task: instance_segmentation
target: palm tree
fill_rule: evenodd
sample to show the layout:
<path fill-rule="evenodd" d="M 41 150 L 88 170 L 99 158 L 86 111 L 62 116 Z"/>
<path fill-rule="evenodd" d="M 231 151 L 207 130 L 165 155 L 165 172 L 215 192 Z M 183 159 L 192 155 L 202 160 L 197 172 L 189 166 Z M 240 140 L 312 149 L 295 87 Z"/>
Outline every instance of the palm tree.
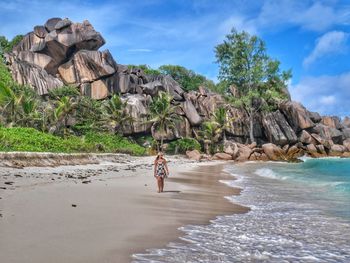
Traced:
<path fill-rule="evenodd" d="M 19 125 L 27 127 L 38 127 L 41 125 L 39 124 L 42 119 L 41 113 L 40 113 L 39 109 L 39 105 L 37 99 L 29 96 L 23 96 L 20 106 L 20 118 L 18 121 Z"/>
<path fill-rule="evenodd" d="M 118 133 L 122 133 L 123 127 L 127 126 L 125 125 L 130 125 L 134 120 L 131 115 L 127 112 L 127 101 L 128 100 L 124 101 L 118 95 L 114 94 L 110 99 L 105 102 L 104 107 L 104 115 L 103 122 L 105 122 L 109 127 L 113 127 L 114 132 Z"/>
<path fill-rule="evenodd" d="M 208 122 L 203 122 L 202 125 L 200 132 L 199 130 L 199 135 L 196 135 L 198 139 L 203 141 L 204 147 L 206 154 L 210 154 L 214 144 L 219 140 L 221 130 L 217 122 L 211 121 L 206 121 Z"/>
<path fill-rule="evenodd" d="M 10 121 L 10 125 L 14 125 L 17 121 L 19 104 L 20 105 L 23 98 L 23 95 L 16 94 L 12 88 L 8 85 L 4 85 L 4 84 L 0 82 L 0 103 L 2 114 L 6 115 L 5 116 L 6 121 Z"/>
<path fill-rule="evenodd" d="M 227 113 L 227 109 L 224 107 L 218 107 L 212 115 L 212 121 L 215 122 L 219 130 L 218 132 L 222 135 L 223 141 L 224 144 L 226 141 L 226 132 L 228 128 L 229 130 L 230 124 L 230 123 L 234 121 L 234 118 L 230 118 L 228 114 Z"/>
<path fill-rule="evenodd" d="M 56 108 L 53 109 L 52 114 L 52 120 L 54 124 L 55 125 L 51 128 L 51 132 L 56 133 L 60 132 L 60 131 L 63 126 L 63 132 L 64 136 L 68 133 L 67 126 L 68 117 L 69 117 L 74 114 L 78 104 L 76 98 L 72 97 L 65 96 L 56 101 Z"/>
<path fill-rule="evenodd" d="M 168 129 L 174 128 L 175 122 L 178 118 L 176 112 L 176 106 L 171 105 L 172 98 L 169 94 L 164 92 L 160 92 L 156 98 L 151 102 L 150 107 L 150 115 L 151 119 L 147 122 L 152 123 L 152 130 L 158 130 L 161 138 L 160 143 L 160 149 L 163 149 L 163 145 L 164 137 Z M 159 145 L 158 148 L 159 151 Z"/>

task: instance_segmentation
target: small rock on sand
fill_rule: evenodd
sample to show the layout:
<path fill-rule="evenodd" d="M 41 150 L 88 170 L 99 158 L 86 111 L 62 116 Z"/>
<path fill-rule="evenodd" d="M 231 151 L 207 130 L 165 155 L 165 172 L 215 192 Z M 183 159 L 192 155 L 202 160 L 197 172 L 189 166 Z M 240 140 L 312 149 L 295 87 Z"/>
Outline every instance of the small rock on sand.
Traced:
<path fill-rule="evenodd" d="M 70 205 L 73 207 L 77 207 L 77 205 L 75 204 Z"/>

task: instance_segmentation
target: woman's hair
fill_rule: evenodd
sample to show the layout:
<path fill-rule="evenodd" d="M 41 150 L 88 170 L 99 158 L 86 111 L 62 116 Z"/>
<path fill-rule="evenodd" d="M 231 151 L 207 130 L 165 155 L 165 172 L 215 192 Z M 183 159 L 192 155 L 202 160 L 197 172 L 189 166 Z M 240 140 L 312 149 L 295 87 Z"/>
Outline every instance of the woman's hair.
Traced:
<path fill-rule="evenodd" d="M 156 159 L 156 161 L 158 161 L 161 155 L 162 156 L 163 156 L 163 152 L 158 152 Z"/>

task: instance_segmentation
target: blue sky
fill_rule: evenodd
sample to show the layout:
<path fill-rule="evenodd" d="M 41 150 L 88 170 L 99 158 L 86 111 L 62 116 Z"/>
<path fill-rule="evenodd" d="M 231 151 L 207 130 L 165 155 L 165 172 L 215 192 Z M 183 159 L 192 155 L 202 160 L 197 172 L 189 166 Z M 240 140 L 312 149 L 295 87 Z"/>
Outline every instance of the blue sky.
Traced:
<path fill-rule="evenodd" d="M 221 42 L 232 27 L 257 35 L 266 41 L 269 54 L 282 62 L 282 69 L 293 69 L 293 76 L 289 89 L 294 100 L 302 102 L 310 110 L 318 111 L 323 114 L 345 116 L 350 114 L 350 1 L 324 0 L 317 1 L 311 0 L 224 0 L 220 1 L 200 0 L 195 1 L 181 0 L 87 1 L 24 1 L 0 1 L 0 34 L 11 38 L 17 34 L 24 34 L 32 30 L 35 25 L 42 24 L 50 17 L 67 17 L 76 22 L 81 22 L 85 19 L 89 20 L 97 31 L 101 32 L 108 43 L 100 49 L 109 49 L 118 63 L 125 64 L 147 64 L 154 68 L 164 64 L 177 64 L 182 65 L 204 75 L 213 80 L 217 79 L 218 67 L 215 63 L 214 47 Z"/>

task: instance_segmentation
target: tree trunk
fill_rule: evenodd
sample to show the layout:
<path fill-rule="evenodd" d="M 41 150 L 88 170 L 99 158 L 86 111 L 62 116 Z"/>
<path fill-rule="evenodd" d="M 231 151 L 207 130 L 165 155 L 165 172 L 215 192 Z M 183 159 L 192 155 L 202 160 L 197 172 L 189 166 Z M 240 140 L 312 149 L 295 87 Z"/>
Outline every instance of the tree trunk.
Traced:
<path fill-rule="evenodd" d="M 161 140 L 160 151 L 163 151 L 163 135 L 161 135 Z"/>
<path fill-rule="evenodd" d="M 204 142 L 204 146 L 206 154 L 209 155 L 210 155 L 209 147 L 209 143 L 208 142 Z"/>
<path fill-rule="evenodd" d="M 226 136 L 226 132 L 224 129 L 223 134 L 223 143 L 225 144 L 227 140 Z"/>
<path fill-rule="evenodd" d="M 254 114 L 252 113 L 251 112 L 249 117 L 250 117 L 249 131 L 250 141 L 251 143 L 255 142 L 254 135 Z"/>

